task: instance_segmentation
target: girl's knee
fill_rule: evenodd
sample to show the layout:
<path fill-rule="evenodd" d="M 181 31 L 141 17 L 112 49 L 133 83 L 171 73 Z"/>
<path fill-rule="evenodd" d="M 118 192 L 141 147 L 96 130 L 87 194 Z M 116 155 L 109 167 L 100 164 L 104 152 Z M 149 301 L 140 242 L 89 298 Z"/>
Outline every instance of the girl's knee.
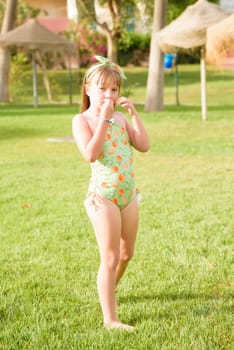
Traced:
<path fill-rule="evenodd" d="M 109 269 L 114 270 L 116 269 L 119 263 L 120 258 L 119 255 L 120 254 L 109 254 L 109 255 L 101 259 L 101 263 L 106 267 Z"/>
<path fill-rule="evenodd" d="M 132 249 L 131 251 L 127 251 L 121 254 L 120 256 L 120 260 L 124 262 L 128 262 L 133 258 L 134 252 Z"/>

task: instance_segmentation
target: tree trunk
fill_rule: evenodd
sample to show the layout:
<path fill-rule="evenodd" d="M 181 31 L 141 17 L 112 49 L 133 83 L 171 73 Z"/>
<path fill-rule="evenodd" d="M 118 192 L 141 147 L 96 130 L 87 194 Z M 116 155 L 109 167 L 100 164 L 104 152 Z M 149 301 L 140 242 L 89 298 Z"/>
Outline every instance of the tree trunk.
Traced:
<path fill-rule="evenodd" d="M 0 102 L 9 102 L 9 88 L 8 90 L 9 82 L 10 60 L 10 52 L 8 48 L 1 48 L 0 46 Z"/>
<path fill-rule="evenodd" d="M 43 77 L 43 81 L 47 94 L 48 101 L 51 102 L 52 100 L 52 96 L 50 82 L 48 76 L 47 69 L 45 61 L 45 58 L 43 58 L 40 52 L 37 52 L 37 53 L 36 57 L 40 65 L 42 71 Z"/>
<path fill-rule="evenodd" d="M 110 32 L 106 31 L 107 43 L 107 55 L 108 59 L 112 61 L 113 62 L 117 62 L 117 54 L 118 40 L 114 37 L 112 36 Z"/>
<path fill-rule="evenodd" d="M 112 61 L 117 63 L 118 40 L 119 40 L 121 33 L 120 29 L 121 27 L 121 6 L 125 6 L 122 0 L 110 0 L 106 1 L 94 0 L 79 0 L 77 2 L 80 15 L 81 13 L 91 23 L 96 23 L 99 28 L 103 31 L 106 37 L 107 41 L 107 57 Z M 103 10 L 107 12 L 103 16 Z"/>
<path fill-rule="evenodd" d="M 163 91 L 164 83 L 163 60 L 163 54 L 160 49 L 158 44 L 157 37 L 157 33 L 165 24 L 167 9 L 167 0 L 155 0 L 154 7 L 154 14 L 153 25 L 150 50 L 149 67 L 147 86 L 147 92 L 145 108 L 146 111 L 159 111 L 163 109 Z"/>
<path fill-rule="evenodd" d="M 10 61 L 10 52 L 8 48 L 2 48 L 4 47 L 0 48 L 0 102 L 9 102 L 9 81 Z M 6 2 L 6 6 L 4 14 L 3 22 L 1 32 L 1 34 L 4 34 L 13 28 L 15 19 L 17 4 L 17 0 L 7 0 Z"/>

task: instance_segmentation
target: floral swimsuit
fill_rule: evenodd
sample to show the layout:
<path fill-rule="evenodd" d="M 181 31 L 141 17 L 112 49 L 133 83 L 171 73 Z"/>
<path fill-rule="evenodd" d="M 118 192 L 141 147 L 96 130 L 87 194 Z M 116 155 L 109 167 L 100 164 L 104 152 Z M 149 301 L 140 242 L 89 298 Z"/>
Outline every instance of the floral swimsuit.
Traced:
<path fill-rule="evenodd" d="M 89 187 L 88 195 L 94 193 L 106 198 L 110 200 L 114 203 L 122 210 L 133 199 L 135 192 L 135 184 L 132 153 L 132 149 L 129 140 L 128 134 L 125 128 L 112 121 L 108 126 L 103 149 L 100 153 L 97 160 L 91 164 L 92 174 Z"/>

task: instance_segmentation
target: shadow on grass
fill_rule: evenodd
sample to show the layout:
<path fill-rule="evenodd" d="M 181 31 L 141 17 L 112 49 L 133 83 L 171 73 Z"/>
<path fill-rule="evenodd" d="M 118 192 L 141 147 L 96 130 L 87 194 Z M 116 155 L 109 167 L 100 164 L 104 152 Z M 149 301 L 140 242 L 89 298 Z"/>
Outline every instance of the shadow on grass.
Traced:
<path fill-rule="evenodd" d="M 185 71 L 183 67 L 178 66 L 178 72 L 179 86 L 183 86 L 187 85 L 189 86 L 192 84 L 200 84 L 200 69 L 195 69 L 191 64 L 191 69 Z M 128 80 L 126 85 L 130 88 L 136 84 L 145 88 L 147 80 L 147 75 L 144 71 L 140 71 L 134 70 L 135 71 L 126 70 Z M 211 71 L 207 67 L 207 82 L 217 82 L 225 80 L 226 81 L 234 81 L 234 76 L 227 71 Z M 174 86 L 175 84 L 176 75 L 175 72 L 169 73 L 165 71 L 164 77 L 166 86 Z"/>
<path fill-rule="evenodd" d="M 187 71 L 180 71 L 180 67 L 179 66 L 178 74 L 179 84 L 180 86 L 187 85 L 195 84 L 199 83 L 200 85 L 200 71 L 195 71 L 191 70 Z M 225 80 L 226 82 L 229 81 L 233 81 L 234 79 L 233 75 L 232 74 L 228 74 L 228 71 L 220 72 L 211 71 L 207 70 L 207 82 L 214 82 L 221 81 Z M 174 86 L 175 84 L 175 79 L 176 77 L 174 72 L 169 74 L 165 74 L 165 81 L 167 86 Z"/>
<path fill-rule="evenodd" d="M 0 105 L 1 110 L 0 119 L 4 117 L 12 117 L 27 116 L 27 115 L 31 117 L 39 117 L 37 116 L 47 117 L 47 114 L 52 115 L 63 115 L 63 116 L 67 114 L 72 115 L 79 112 L 79 106 L 74 104 L 72 105 L 64 105 L 56 104 L 44 105 L 40 105 L 36 108 L 30 105 L 21 104 L 13 105 L 9 104 L 11 105 Z"/>
<path fill-rule="evenodd" d="M 47 122 L 52 116 L 54 120 L 61 118 L 67 118 L 69 125 L 72 118 L 78 111 L 79 106 L 75 105 L 42 105 L 37 108 L 27 105 L 0 105 L 0 141 L 6 140 L 43 137 L 48 137 L 49 127 Z M 36 122 L 35 118 L 39 119 Z"/>
<path fill-rule="evenodd" d="M 174 112 L 200 112 L 201 110 L 201 106 L 199 105 L 184 105 L 182 104 L 178 106 L 176 105 L 166 105 L 164 106 L 165 110 L 171 111 Z M 228 111 L 234 111 L 234 105 L 209 105 L 208 103 L 207 107 L 207 111 L 223 111 L 221 112 Z"/>
<path fill-rule="evenodd" d="M 175 303 L 174 309 L 173 313 L 183 314 L 187 314 L 188 312 L 192 312 L 194 316 L 198 316 L 211 314 L 213 310 L 213 304 L 209 304 L 208 302 L 222 302 L 223 306 L 227 313 L 232 313 L 232 306 L 224 303 L 233 297 L 233 293 L 230 292 L 223 295 L 217 293 L 215 294 L 195 293 L 183 292 L 185 293 L 175 294 L 166 293 L 160 294 L 154 294 L 131 295 L 123 297 L 120 296 L 118 299 L 120 304 L 128 303 L 150 303 L 154 301 L 159 301 L 164 303 L 168 303 L 168 309 L 164 309 L 159 312 L 150 305 L 148 305 L 148 310 L 143 313 L 137 314 L 127 321 L 133 324 L 137 323 L 140 321 L 148 319 L 160 319 L 165 318 L 169 319 L 172 318 L 172 307 L 170 303 Z M 191 305 L 190 302 L 194 302 Z"/>
<path fill-rule="evenodd" d="M 13 139 L 28 138 L 32 138 L 36 137 L 45 136 L 49 133 L 48 132 L 47 130 L 34 129 L 30 128 L 23 128 L 17 127 L 17 129 L 13 129 L 5 127 L 1 127 L 0 130 L 0 141 Z"/>
<path fill-rule="evenodd" d="M 46 119 L 49 116 L 53 116 L 62 117 L 67 116 L 71 117 L 79 112 L 80 107 L 78 104 L 68 105 L 50 104 L 52 105 L 41 105 L 36 108 L 32 106 L 26 105 L 0 105 L 1 111 L 0 115 L 0 119 L 6 117 L 14 118 L 15 117 L 21 117 L 36 118 L 41 117 Z M 160 112 L 150 112 L 148 113 L 144 111 L 144 104 L 139 102 L 138 104 L 136 100 L 135 103 L 139 111 L 143 112 L 148 114 L 148 119 L 149 121 L 152 115 L 155 120 L 155 113 L 157 113 L 157 119 L 168 117 L 164 115 L 169 112 L 176 113 L 182 113 L 186 120 L 186 117 L 190 118 L 190 115 L 186 116 L 186 113 L 194 113 L 201 114 L 201 105 L 184 105 L 182 104 L 178 106 L 175 104 L 169 105 L 165 104 L 164 109 Z M 209 112 L 215 112 L 219 111 L 222 112 L 218 118 L 219 119 L 224 119 L 225 115 L 225 111 L 234 111 L 234 105 L 207 105 L 208 120 L 209 118 Z M 20 130 L 20 134 L 22 137 L 22 133 Z M 169 116 L 171 119 L 172 115 Z"/>
<path fill-rule="evenodd" d="M 149 294 L 143 293 L 140 295 L 133 295 L 131 294 L 127 296 L 121 296 L 118 298 L 120 303 L 124 303 L 130 301 L 134 303 L 139 303 L 149 301 L 159 300 L 164 301 L 181 301 L 198 300 L 202 301 L 213 300 L 226 300 L 227 298 L 231 298 L 233 297 L 233 293 L 229 292 L 229 293 L 222 294 L 214 293 L 193 293 L 187 292 L 175 294 L 169 293 L 153 294 Z"/>

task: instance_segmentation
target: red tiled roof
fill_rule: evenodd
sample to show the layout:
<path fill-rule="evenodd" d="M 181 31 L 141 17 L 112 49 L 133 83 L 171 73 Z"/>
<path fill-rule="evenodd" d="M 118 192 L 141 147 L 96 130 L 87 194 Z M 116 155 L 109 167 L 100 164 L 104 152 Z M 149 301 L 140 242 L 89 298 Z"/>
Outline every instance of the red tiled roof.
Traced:
<path fill-rule="evenodd" d="M 39 23 L 47 28 L 52 31 L 56 33 L 60 33 L 68 29 L 69 25 L 72 22 L 68 19 L 64 18 L 53 18 L 39 17 L 37 19 Z"/>

